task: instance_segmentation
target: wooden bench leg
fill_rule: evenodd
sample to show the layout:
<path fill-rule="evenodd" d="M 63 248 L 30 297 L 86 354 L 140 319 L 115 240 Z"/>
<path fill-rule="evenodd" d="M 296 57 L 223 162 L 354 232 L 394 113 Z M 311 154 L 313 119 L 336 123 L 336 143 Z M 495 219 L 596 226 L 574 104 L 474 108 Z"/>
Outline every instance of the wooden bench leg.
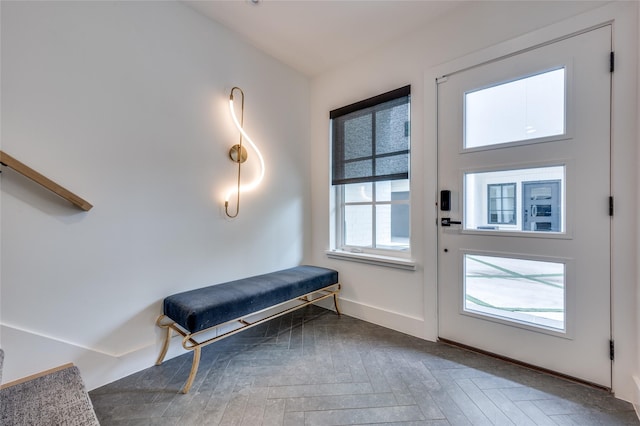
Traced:
<path fill-rule="evenodd" d="M 166 328 L 165 339 L 158 358 L 155 365 L 160 365 L 163 361 L 166 354 L 168 350 L 172 335 L 172 329 L 167 324 L 162 324 L 162 320 L 166 317 L 163 315 L 158 318 L 156 325 L 162 328 Z"/>
<path fill-rule="evenodd" d="M 193 356 L 192 367 L 188 378 L 181 392 L 184 394 L 188 393 L 192 385 L 196 375 L 199 365 L 200 358 L 201 352 L 201 347 L 198 346 L 194 348 L 193 352 Z"/>

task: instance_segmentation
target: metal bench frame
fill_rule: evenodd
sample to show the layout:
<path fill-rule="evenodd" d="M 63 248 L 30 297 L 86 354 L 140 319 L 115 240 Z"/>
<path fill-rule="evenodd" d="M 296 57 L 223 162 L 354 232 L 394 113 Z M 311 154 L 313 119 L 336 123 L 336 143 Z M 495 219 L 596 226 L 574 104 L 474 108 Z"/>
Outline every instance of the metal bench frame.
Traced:
<path fill-rule="evenodd" d="M 323 288 L 269 307 L 197 332 L 191 333 L 165 315 L 159 316 L 156 322 L 157 327 L 166 329 L 164 343 L 155 365 L 159 365 L 163 362 L 169 347 L 173 331 L 183 337 L 182 345 L 185 350 L 193 351 L 192 367 L 187 380 L 181 392 L 186 395 L 193 384 L 199 365 L 202 347 L 206 346 L 224 338 L 240 332 L 324 299 L 333 297 L 336 314 L 341 315 L 338 303 L 338 297 L 341 287 L 339 282 Z M 197 338 L 206 333 L 210 333 L 221 327 L 232 325 L 239 325 L 239 327 L 210 338 L 201 341 Z M 249 318 L 277 308 L 292 302 L 299 302 L 296 305 L 251 322 Z"/>

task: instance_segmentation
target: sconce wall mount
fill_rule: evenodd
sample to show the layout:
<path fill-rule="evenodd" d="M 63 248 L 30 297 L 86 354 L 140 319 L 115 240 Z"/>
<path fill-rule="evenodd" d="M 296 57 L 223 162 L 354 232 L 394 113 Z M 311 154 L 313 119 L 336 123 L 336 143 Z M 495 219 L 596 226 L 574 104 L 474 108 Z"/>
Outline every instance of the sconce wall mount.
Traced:
<path fill-rule="evenodd" d="M 248 155 L 246 148 L 240 144 L 236 144 L 231 147 L 229 151 L 229 156 L 232 161 L 236 163 L 243 163 L 247 161 Z"/>

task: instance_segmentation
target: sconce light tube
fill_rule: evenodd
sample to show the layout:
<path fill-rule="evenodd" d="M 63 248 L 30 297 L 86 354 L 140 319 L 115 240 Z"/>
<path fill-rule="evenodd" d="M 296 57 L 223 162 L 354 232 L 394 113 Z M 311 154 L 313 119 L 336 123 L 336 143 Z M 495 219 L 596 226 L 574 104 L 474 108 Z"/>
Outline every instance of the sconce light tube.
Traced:
<path fill-rule="evenodd" d="M 260 163 L 260 172 L 257 178 L 251 182 L 246 184 L 240 184 L 240 167 L 241 162 L 238 162 L 238 185 L 228 190 L 225 199 L 225 213 L 230 217 L 236 217 L 239 211 L 239 201 L 240 193 L 249 191 L 255 189 L 263 180 L 265 173 L 265 166 L 264 159 L 260 151 L 249 135 L 244 131 L 242 121 L 243 117 L 239 121 L 235 112 L 233 96 L 234 89 L 240 91 L 242 98 L 242 116 L 244 113 L 244 93 L 239 87 L 232 88 L 229 100 L 229 107 L 231 116 L 234 123 L 241 135 L 240 139 L 239 150 L 242 151 L 242 140 L 245 139 L 257 155 Z M 234 215 L 229 214 L 228 209 L 229 199 L 236 193 L 237 201 L 236 214 Z"/>

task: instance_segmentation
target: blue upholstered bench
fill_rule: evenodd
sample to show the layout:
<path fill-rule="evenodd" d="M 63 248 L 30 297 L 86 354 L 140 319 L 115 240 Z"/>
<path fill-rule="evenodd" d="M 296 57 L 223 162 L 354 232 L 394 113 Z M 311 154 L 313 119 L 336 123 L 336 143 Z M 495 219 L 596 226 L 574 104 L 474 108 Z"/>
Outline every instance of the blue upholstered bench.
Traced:
<path fill-rule="evenodd" d="M 175 294 L 164 299 L 163 313 L 155 323 L 162 328 L 166 328 L 165 340 L 156 365 L 160 365 L 166 356 L 173 330 L 183 337 L 182 346 L 187 350 L 193 350 L 193 360 L 190 374 L 181 392 L 186 394 L 192 385 L 199 365 L 201 348 L 223 338 L 326 298 L 333 297 L 336 311 L 340 315 L 337 296 L 340 290 L 337 271 L 330 269 L 306 265 Z M 200 337 L 222 326 L 231 329 L 213 337 Z M 259 315 L 268 311 L 267 316 Z"/>

